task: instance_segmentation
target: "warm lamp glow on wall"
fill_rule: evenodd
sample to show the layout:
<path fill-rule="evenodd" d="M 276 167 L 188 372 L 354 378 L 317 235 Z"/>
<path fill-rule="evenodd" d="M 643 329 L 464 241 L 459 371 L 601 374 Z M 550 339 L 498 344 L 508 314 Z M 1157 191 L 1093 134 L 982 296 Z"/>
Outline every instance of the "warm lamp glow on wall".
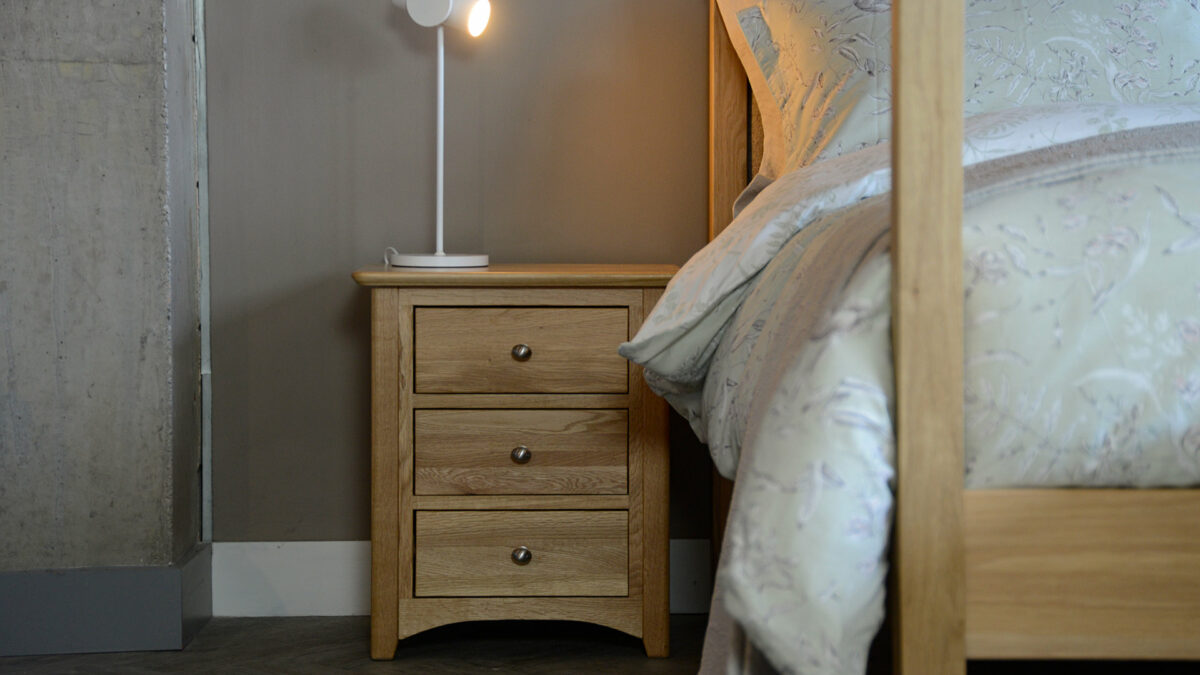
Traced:
<path fill-rule="evenodd" d="M 432 254 L 401 254 L 390 248 L 386 258 L 389 265 L 408 267 L 484 267 L 488 265 L 488 256 L 484 254 L 446 254 L 444 250 L 444 110 L 444 82 L 445 62 L 444 29 L 447 25 L 464 30 L 473 37 L 481 35 L 487 27 L 491 10 L 489 0 L 392 0 L 397 7 L 406 8 L 411 18 L 421 26 L 437 28 L 437 122 L 436 181 L 436 252 Z"/>

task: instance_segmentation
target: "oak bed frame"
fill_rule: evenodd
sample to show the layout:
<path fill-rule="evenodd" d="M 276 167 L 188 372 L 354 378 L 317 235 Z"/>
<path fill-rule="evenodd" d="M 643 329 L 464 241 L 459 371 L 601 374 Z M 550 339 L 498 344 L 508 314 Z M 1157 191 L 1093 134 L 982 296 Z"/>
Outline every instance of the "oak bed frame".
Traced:
<path fill-rule="evenodd" d="M 1200 659 L 1200 489 L 1073 489 L 963 490 L 962 361 L 943 356 L 962 353 L 962 118 L 963 0 L 893 0 L 893 346 L 896 374 L 897 480 L 891 596 L 895 672 L 908 674 L 965 673 L 965 659 Z M 733 200 L 746 184 L 761 152 L 761 135 L 744 73 L 714 3 L 709 0 L 709 235 L 716 236 L 729 222 Z M 716 482 L 715 520 L 723 522 L 730 484 Z"/>

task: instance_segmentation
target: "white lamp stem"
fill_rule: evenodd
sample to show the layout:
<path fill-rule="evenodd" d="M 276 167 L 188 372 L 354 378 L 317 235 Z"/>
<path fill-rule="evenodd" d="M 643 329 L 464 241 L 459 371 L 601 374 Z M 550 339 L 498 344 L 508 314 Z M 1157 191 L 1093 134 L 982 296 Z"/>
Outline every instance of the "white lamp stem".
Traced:
<path fill-rule="evenodd" d="M 385 256 L 388 265 L 403 267 L 432 268 L 454 268 L 487 267 L 490 261 L 486 254 L 446 254 L 444 244 L 445 112 L 445 58 L 444 29 L 441 23 L 437 23 L 437 62 L 436 179 L 436 250 L 434 254 L 403 254 L 389 248 Z M 439 7 L 444 0 L 433 0 L 419 5 L 423 12 L 413 13 L 415 0 L 409 0 L 410 15 L 421 25 L 431 26 L 440 21 L 445 21 L 445 16 L 424 17 L 430 7 Z"/>
<path fill-rule="evenodd" d="M 437 136 L 436 161 L 437 167 L 436 190 L 436 255 L 444 255 L 443 222 L 444 196 L 444 113 L 445 109 L 444 90 L 445 55 L 444 50 L 444 28 L 441 24 L 437 26 Z"/>

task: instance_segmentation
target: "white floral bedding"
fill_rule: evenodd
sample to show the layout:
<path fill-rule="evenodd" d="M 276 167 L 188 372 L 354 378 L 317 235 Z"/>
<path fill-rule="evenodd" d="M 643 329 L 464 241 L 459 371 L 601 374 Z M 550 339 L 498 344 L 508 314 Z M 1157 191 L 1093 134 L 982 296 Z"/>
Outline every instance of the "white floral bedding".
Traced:
<path fill-rule="evenodd" d="M 1082 3 L 1057 0 L 964 0 L 964 111 L 968 116 L 1016 107 L 1049 103 L 1150 103 L 1200 101 L 1200 3 L 1195 0 L 1091 0 Z M 873 145 L 890 138 L 892 0 L 717 0 L 722 18 L 751 85 L 762 119 L 763 157 L 755 187 L 793 169 Z"/>
<path fill-rule="evenodd" d="M 862 673 L 868 646 L 882 619 L 892 471 L 890 324 L 886 146 L 847 155 L 781 178 L 754 200 L 725 233 L 683 268 L 642 330 L 621 352 L 646 367 L 648 380 L 688 417 L 726 475 L 738 474 L 718 581 L 725 608 L 776 669 L 802 673 Z M 968 487 L 1055 485 L 1200 485 L 1200 143 L 1200 123 L 1159 126 L 1083 138 L 1053 113 L 1039 113 L 1048 124 L 1032 136 L 1055 139 L 1047 129 L 1069 130 L 1074 142 L 977 164 L 970 169 L 964 219 L 966 482 Z M 1137 114 L 1119 111 L 1107 119 L 1200 119 L 1195 108 L 1152 114 L 1140 107 Z M 999 127 L 1032 128 L 1027 114 Z M 967 129 L 997 128 L 974 121 Z"/>

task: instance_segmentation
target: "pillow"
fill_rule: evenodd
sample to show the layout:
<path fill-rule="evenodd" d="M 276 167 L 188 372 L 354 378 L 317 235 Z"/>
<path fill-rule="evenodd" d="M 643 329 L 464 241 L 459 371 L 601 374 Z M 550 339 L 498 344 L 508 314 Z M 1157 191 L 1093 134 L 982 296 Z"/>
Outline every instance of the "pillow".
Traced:
<path fill-rule="evenodd" d="M 823 157 L 841 155 L 884 139 L 889 125 L 891 4 L 889 0 L 716 0 L 733 45 L 745 69 L 762 117 L 764 138 L 760 175 L 770 180 Z"/>
<path fill-rule="evenodd" d="M 1162 0 L 1119 0 L 1060 2 L 1021 0 L 967 0 L 965 44 L 965 114 L 970 115 L 1020 106 L 1059 102 L 1150 103 L 1169 101 L 1200 101 L 1200 3 Z M 890 128 L 890 0 L 717 0 L 732 42 L 744 66 L 761 112 L 764 132 L 764 154 L 760 174 L 769 180 L 819 159 L 838 156 L 888 139 Z"/>

